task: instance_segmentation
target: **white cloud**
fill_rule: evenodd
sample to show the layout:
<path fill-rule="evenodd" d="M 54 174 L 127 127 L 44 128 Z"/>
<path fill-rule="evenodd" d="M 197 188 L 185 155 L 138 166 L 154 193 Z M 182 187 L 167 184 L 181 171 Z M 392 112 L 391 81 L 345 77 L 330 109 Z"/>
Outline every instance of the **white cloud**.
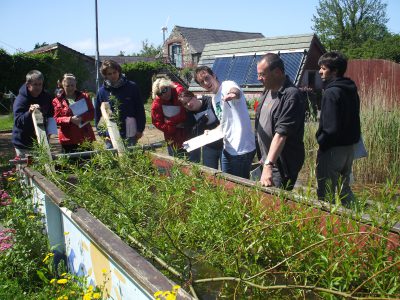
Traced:
<path fill-rule="evenodd" d="M 141 43 L 134 42 L 131 38 L 127 37 L 115 37 L 108 39 L 99 39 L 99 49 L 100 55 L 118 55 L 122 50 L 126 55 L 131 54 L 134 52 L 139 52 L 141 48 Z M 80 41 L 75 41 L 67 44 L 67 46 L 77 51 L 84 53 L 88 55 L 95 55 L 95 40 L 92 38 L 88 38 Z"/>

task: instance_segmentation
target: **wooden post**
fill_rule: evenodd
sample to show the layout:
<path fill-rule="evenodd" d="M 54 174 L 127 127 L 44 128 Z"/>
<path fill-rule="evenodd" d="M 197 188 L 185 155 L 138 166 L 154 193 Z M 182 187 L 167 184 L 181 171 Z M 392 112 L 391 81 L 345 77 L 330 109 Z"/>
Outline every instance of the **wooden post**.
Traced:
<path fill-rule="evenodd" d="M 32 118 L 38 143 L 45 150 L 47 155 L 50 162 L 52 162 L 52 157 L 47 137 L 44 123 L 43 116 L 40 110 L 36 108 L 32 114 Z M 53 166 L 49 164 L 45 164 L 45 167 L 46 171 L 50 173 L 55 171 Z"/>
<path fill-rule="evenodd" d="M 101 110 L 102 116 L 104 119 L 106 123 L 107 129 L 108 132 L 114 148 L 116 148 L 119 156 L 125 152 L 125 147 L 121 138 L 117 124 L 111 119 L 112 113 L 110 105 L 108 102 L 103 102 L 101 105 Z"/>

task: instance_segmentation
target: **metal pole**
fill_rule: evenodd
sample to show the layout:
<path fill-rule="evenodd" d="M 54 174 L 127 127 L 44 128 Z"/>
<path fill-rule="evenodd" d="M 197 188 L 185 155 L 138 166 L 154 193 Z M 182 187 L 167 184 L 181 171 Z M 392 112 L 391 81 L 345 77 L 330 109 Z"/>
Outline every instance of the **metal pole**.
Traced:
<path fill-rule="evenodd" d="M 95 13 L 96 31 L 96 53 L 95 60 L 96 78 L 96 93 L 99 89 L 100 82 L 99 73 L 99 52 L 98 33 L 98 13 L 97 4 L 97 0 L 95 0 Z"/>

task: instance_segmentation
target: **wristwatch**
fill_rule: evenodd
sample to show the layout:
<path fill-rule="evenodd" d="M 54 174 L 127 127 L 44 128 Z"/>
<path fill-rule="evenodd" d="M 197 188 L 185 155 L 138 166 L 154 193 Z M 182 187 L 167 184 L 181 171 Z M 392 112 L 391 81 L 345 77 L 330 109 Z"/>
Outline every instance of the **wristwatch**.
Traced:
<path fill-rule="evenodd" d="M 264 166 L 270 165 L 272 166 L 276 165 L 271 161 L 268 160 L 268 159 L 264 162 Z"/>

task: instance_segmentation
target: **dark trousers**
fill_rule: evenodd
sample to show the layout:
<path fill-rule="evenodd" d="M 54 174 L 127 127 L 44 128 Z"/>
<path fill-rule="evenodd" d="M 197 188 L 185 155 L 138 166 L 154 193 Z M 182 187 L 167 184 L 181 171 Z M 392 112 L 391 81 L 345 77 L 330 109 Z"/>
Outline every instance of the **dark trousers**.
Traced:
<path fill-rule="evenodd" d="M 317 191 L 318 199 L 335 203 L 335 194 L 338 192 L 343 205 L 347 205 L 354 201 L 354 196 L 350 187 L 350 175 L 352 171 L 352 167 L 354 155 L 354 145 L 344 146 L 333 147 L 323 152 L 318 150 L 316 173 L 318 186 Z"/>

